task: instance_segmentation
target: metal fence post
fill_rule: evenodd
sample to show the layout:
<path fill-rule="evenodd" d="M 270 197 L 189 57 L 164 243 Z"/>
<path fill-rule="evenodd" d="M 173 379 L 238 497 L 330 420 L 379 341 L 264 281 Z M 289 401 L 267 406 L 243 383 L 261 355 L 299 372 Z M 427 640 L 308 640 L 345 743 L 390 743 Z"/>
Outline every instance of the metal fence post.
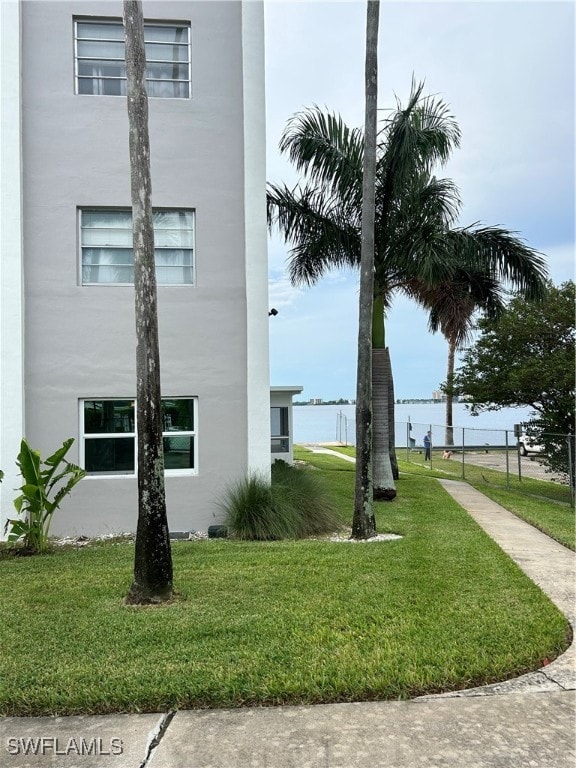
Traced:
<path fill-rule="evenodd" d="M 574 504 L 575 494 L 575 481 L 574 472 L 573 449 L 572 442 L 575 435 L 569 434 L 567 438 L 568 448 L 569 479 L 571 500 Z"/>
<path fill-rule="evenodd" d="M 509 475 L 509 455 L 508 434 L 508 430 L 505 430 L 505 434 L 506 456 L 506 487 L 509 491 L 510 486 Z"/>
<path fill-rule="evenodd" d="M 462 428 L 462 478 L 464 481 L 465 477 L 465 428 Z"/>

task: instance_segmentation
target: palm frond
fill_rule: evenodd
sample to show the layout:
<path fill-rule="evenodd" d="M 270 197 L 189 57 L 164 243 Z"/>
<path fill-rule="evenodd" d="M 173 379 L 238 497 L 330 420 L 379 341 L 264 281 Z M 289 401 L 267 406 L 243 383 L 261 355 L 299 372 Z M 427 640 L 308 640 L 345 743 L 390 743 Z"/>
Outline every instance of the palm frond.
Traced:
<path fill-rule="evenodd" d="M 459 269 L 449 281 L 432 286 L 417 280 L 406 286 L 406 292 L 414 298 L 422 306 L 429 311 L 429 328 L 433 333 L 440 330 L 445 337 L 453 342 L 456 348 L 460 348 L 470 341 L 475 314 L 479 311 L 490 317 L 497 317 L 505 307 L 504 292 L 500 283 L 493 274 L 477 269 Z"/>
<path fill-rule="evenodd" d="M 357 267 L 360 259 L 360 225 L 357 208 L 351 209 L 340 200 L 326 198 L 319 189 L 310 187 L 291 189 L 269 185 L 267 195 L 269 227 L 277 226 L 285 241 L 292 244 L 288 259 L 288 270 L 291 281 L 296 285 L 312 285 L 333 268 L 348 267 Z"/>
<path fill-rule="evenodd" d="M 414 173 L 414 170 L 430 172 L 436 163 L 444 164 L 448 159 L 452 150 L 460 144 L 460 129 L 446 104 L 440 99 L 430 96 L 422 98 L 423 83 L 413 83 L 410 96 L 405 109 L 398 102 L 398 107 L 388 121 L 386 132 L 386 144 L 382 151 L 385 158 L 386 173 L 402 185 L 405 179 Z"/>
<path fill-rule="evenodd" d="M 413 175 L 400 197 L 395 200 L 387 219 L 379 216 L 378 245 L 376 262 L 377 272 L 383 282 L 385 274 L 388 283 L 396 286 L 418 277 L 430 284 L 434 284 L 450 279 L 457 266 L 452 252 L 445 239 L 445 233 L 457 216 L 460 206 L 459 190 L 450 179 L 440 179 L 421 173 Z"/>
<path fill-rule="evenodd" d="M 443 178 L 439 179 L 433 176 L 428 179 L 426 183 L 421 183 L 416 186 L 413 192 L 414 202 L 414 207 L 420 210 L 422 216 L 429 220 L 435 220 L 439 222 L 443 222 L 445 226 L 450 227 L 457 221 L 461 207 L 461 201 L 459 189 L 451 179 Z"/>
<path fill-rule="evenodd" d="M 315 184 L 327 187 L 344 199 L 349 200 L 352 196 L 360 203 L 361 195 L 363 152 L 363 132 L 359 129 L 350 129 L 338 114 L 321 111 L 318 106 L 314 106 L 298 113 L 291 118 L 284 131 L 279 144 L 281 152 L 286 153 L 296 168 Z"/>
<path fill-rule="evenodd" d="M 404 290 L 429 311 L 429 327 L 434 332 L 438 330 L 457 347 L 461 347 L 469 340 L 475 314 L 479 311 L 488 316 L 495 317 L 505 308 L 505 286 L 515 289 L 526 299 L 540 299 L 546 292 L 546 268 L 543 256 L 527 246 L 511 231 L 498 227 L 480 227 L 473 225 L 466 228 L 447 230 L 440 238 L 443 243 L 448 262 L 452 262 L 454 273 L 446 280 L 441 282 L 415 276 L 405 284 Z"/>
<path fill-rule="evenodd" d="M 451 230 L 448 234 L 454 252 L 459 255 L 461 261 L 471 265 L 482 266 L 487 272 L 491 272 L 503 282 L 521 294 L 525 299 L 536 300 L 541 299 L 546 293 L 548 273 L 544 255 L 528 246 L 518 237 L 518 233 L 496 226 L 479 227 L 474 224 L 469 227 Z"/>

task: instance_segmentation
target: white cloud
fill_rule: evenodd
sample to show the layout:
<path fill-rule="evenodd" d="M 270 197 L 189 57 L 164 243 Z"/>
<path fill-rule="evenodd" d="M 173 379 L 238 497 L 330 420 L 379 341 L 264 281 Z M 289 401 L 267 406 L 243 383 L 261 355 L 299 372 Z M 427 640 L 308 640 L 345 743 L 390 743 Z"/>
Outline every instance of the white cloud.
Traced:
<path fill-rule="evenodd" d="M 296 302 L 302 291 L 302 289 L 292 285 L 288 277 L 283 276 L 269 279 L 269 300 L 270 306 L 278 309 L 290 306 Z"/>

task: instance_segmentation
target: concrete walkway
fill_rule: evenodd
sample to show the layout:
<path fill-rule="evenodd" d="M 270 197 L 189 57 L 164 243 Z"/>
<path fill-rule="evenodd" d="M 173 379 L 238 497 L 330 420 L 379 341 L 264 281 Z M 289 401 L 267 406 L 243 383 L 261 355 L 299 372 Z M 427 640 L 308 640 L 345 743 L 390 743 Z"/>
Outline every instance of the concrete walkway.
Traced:
<path fill-rule="evenodd" d="M 8 718 L 0 721 L 0 765 L 4 768 L 148 768 L 380 768 L 574 768 L 576 761 L 576 705 L 575 646 L 544 669 L 511 681 L 476 689 L 404 701 L 228 710 L 190 711 L 157 715 L 51 718 Z M 575 625 L 575 555 L 462 482 L 441 480 L 443 486 L 552 599 Z M 34 737 L 38 742 L 22 741 Z"/>

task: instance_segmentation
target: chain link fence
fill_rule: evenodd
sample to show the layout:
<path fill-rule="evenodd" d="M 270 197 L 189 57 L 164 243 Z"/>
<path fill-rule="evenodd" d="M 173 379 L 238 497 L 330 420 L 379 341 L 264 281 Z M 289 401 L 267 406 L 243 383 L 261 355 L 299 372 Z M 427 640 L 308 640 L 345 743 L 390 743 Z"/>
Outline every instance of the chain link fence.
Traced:
<path fill-rule="evenodd" d="M 453 476 L 526 491 L 536 493 L 540 492 L 560 500 L 574 501 L 575 475 L 574 465 L 575 455 L 574 435 L 548 434 L 542 436 L 542 446 L 522 435 L 517 437 L 513 430 L 491 430 L 472 428 L 448 427 L 441 425 L 402 422 L 395 425 L 395 441 L 398 458 L 404 458 L 409 462 L 427 466 Z M 537 488 L 530 480 L 545 481 L 557 488 L 548 494 L 546 488 Z"/>
<path fill-rule="evenodd" d="M 523 435 L 517 437 L 514 430 L 453 427 L 408 421 L 395 423 L 395 445 L 398 459 L 417 464 L 445 473 L 447 477 L 467 479 L 574 503 L 576 479 L 575 463 L 576 459 L 575 435 L 549 434 L 543 436 L 543 445 L 539 445 Z M 355 445 L 355 421 L 341 412 L 337 414 L 335 440 L 344 445 Z M 534 480 L 547 482 L 546 486 L 535 484 Z M 427 434 L 430 438 L 429 452 L 427 448 Z"/>

